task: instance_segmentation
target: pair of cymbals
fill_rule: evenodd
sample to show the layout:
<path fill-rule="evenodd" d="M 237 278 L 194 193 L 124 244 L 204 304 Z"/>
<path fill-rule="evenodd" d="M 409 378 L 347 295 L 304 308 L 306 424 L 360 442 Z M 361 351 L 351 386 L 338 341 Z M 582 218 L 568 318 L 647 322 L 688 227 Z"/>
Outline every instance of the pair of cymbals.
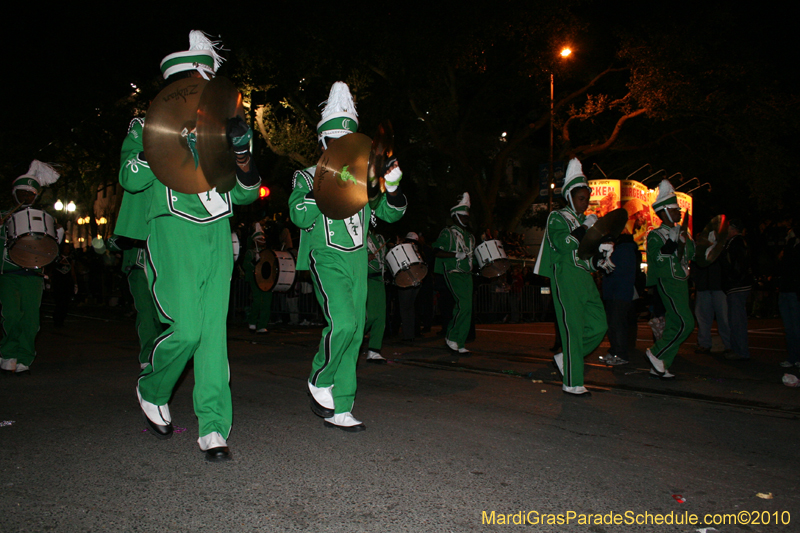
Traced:
<path fill-rule="evenodd" d="M 331 219 L 342 220 L 350 217 L 359 212 L 368 201 L 374 201 L 382 191 L 381 180 L 386 162 L 391 157 L 393 149 L 393 133 L 390 121 L 384 121 L 379 127 L 374 140 L 361 133 L 353 133 L 328 141 L 327 146 L 317 164 L 314 179 L 314 197 L 321 212 Z"/>
<path fill-rule="evenodd" d="M 173 83 L 160 92 L 151 104 L 147 112 L 143 136 L 144 153 L 152 171 L 164 185 L 181 193 L 194 194 L 216 189 L 220 193 L 229 192 L 235 185 L 235 155 L 227 136 L 227 120 L 236 116 L 244 117 L 241 94 L 226 77 L 216 77 L 209 81 L 198 78 L 184 78 Z M 196 134 L 196 147 L 199 163 L 197 165 L 189 145 L 189 136 L 192 132 Z"/>
<path fill-rule="evenodd" d="M 621 208 L 612 211 L 596 221 L 594 225 L 588 229 L 584 237 L 580 242 L 577 254 L 580 259 L 587 260 L 594 256 L 598 251 L 600 244 L 615 240 L 620 234 L 624 228 L 628 220 L 628 214 L 625 209 Z"/>

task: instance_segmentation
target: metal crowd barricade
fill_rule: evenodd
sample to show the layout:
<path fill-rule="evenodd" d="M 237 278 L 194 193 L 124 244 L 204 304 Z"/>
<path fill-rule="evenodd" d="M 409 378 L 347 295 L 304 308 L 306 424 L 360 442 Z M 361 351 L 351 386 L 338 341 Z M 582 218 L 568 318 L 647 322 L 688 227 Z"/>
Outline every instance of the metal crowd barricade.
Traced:
<path fill-rule="evenodd" d="M 520 322 L 543 321 L 550 305 L 550 294 L 542 294 L 542 286 L 524 285 L 521 292 L 514 292 L 499 285 L 488 283 L 478 286 L 474 299 L 473 308 L 478 322 Z"/>

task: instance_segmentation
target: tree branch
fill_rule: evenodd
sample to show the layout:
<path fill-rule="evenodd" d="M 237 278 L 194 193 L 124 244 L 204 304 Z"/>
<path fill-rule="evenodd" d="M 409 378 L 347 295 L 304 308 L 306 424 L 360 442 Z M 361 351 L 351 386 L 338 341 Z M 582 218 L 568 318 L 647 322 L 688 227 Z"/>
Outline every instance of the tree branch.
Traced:
<path fill-rule="evenodd" d="M 572 155 L 576 156 L 581 153 L 584 157 L 596 153 L 606 150 L 617 141 L 622 128 L 625 122 L 630 119 L 643 114 L 647 112 L 648 108 L 642 108 L 622 116 L 618 120 L 610 136 L 601 144 L 591 144 L 581 146 L 572 150 Z"/>

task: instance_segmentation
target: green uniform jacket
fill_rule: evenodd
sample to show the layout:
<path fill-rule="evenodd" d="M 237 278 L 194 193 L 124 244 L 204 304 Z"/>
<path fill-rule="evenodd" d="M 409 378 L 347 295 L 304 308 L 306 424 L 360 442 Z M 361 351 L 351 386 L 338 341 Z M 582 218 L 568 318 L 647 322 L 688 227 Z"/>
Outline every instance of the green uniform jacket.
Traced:
<path fill-rule="evenodd" d="M 145 120 L 138 118 L 131 122 L 127 136 L 123 144 L 121 156 L 120 183 L 127 192 L 135 194 L 130 197 L 141 203 L 141 210 L 131 209 L 125 210 L 130 216 L 123 219 L 121 229 L 119 219 L 115 233 L 133 238 L 146 239 L 149 234 L 146 223 L 157 217 L 167 215 L 175 216 L 196 224 L 206 224 L 232 216 L 234 204 L 249 204 L 257 198 L 260 182 L 252 186 L 244 186 L 237 178 L 234 190 L 220 195 L 215 189 L 197 194 L 186 194 L 170 189 L 156 179 L 146 160 L 142 158 L 143 152 L 142 136 Z M 148 196 L 138 197 L 144 191 Z"/>
<path fill-rule="evenodd" d="M 694 257 L 695 247 L 693 240 L 687 236 L 684 252 L 682 258 L 678 258 L 677 246 L 674 250 L 669 250 L 671 246 L 666 247 L 666 252 L 662 249 L 670 242 L 668 238 L 670 227 L 664 224 L 657 228 L 651 230 L 647 237 L 647 286 L 657 285 L 659 278 L 675 279 L 681 281 L 687 280 L 689 276 L 689 261 Z"/>
<path fill-rule="evenodd" d="M 553 264 L 559 264 L 566 265 L 583 270 L 589 273 L 596 271 L 592 264 L 591 259 L 583 260 L 578 258 L 577 253 L 580 242 L 571 233 L 583 224 L 585 218 L 584 214 L 579 215 L 569 207 L 551 212 L 547 221 L 547 225 L 534 270 L 536 274 L 550 278 L 553 272 Z"/>
<path fill-rule="evenodd" d="M 369 270 L 369 275 L 378 274 L 383 274 L 385 269 L 386 257 L 387 252 L 385 239 L 382 235 L 369 232 L 368 235 L 368 252 L 376 256 L 368 262 Z"/>
<path fill-rule="evenodd" d="M 314 198 L 307 198 L 308 193 L 313 190 L 313 177 L 317 167 L 310 167 L 294 173 L 293 180 L 293 189 L 289 199 L 290 219 L 302 230 L 297 261 L 297 270 L 309 270 L 309 255 L 312 250 L 325 250 L 334 251 L 355 255 L 354 260 L 366 261 L 367 251 L 365 239 L 373 207 L 368 203 L 356 214 L 344 220 L 336 220 L 325 216 L 319 209 Z M 406 206 L 396 207 L 388 203 L 386 194 L 382 194 L 374 207 L 375 216 L 389 223 L 399 220 L 405 212 Z"/>
<path fill-rule="evenodd" d="M 467 254 L 464 259 L 458 260 L 454 257 L 450 258 L 446 258 L 436 257 L 434 272 L 440 274 L 455 272 L 471 273 L 472 269 L 472 256 L 475 246 L 475 238 L 469 231 L 454 224 L 443 229 L 437 239 L 432 245 L 432 248 L 454 253 L 461 252 Z"/>

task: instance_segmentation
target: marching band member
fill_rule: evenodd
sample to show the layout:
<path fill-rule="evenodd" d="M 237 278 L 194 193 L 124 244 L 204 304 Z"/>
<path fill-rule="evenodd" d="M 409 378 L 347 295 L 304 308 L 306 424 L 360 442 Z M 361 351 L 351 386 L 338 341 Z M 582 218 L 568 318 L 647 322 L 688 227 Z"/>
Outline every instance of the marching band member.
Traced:
<path fill-rule="evenodd" d="M 273 291 L 265 291 L 260 288 L 255 276 L 255 269 L 261 258 L 261 253 L 266 247 L 266 238 L 264 232 L 264 228 L 266 224 L 266 213 L 261 219 L 253 224 L 253 229 L 247 240 L 247 249 L 244 260 L 244 267 L 246 278 L 251 288 L 252 302 L 247 318 L 250 330 L 258 334 L 268 334 L 267 326 L 270 320 L 273 296 Z"/>
<path fill-rule="evenodd" d="M 233 263 L 232 244 L 228 219 L 233 213 L 233 204 L 248 204 L 256 199 L 261 180 L 248 148 L 252 130 L 240 117 L 228 119 L 227 136 L 236 154 L 236 182 L 232 191 L 221 195 L 214 189 L 198 194 L 184 194 L 168 188 L 156 178 L 149 166 L 142 142 L 144 120 L 134 118 L 122 148 L 120 182 L 129 193 L 145 194 L 146 205 L 140 213 L 147 225 L 147 278 L 164 330 L 156 340 L 148 365 L 140 376 L 136 391 L 147 425 L 156 437 L 166 439 L 172 435 L 173 429 L 168 403 L 174 387 L 189 360 L 194 357 L 194 407 L 199 423 L 198 443 L 207 460 L 212 462 L 230 460 L 230 452 L 227 443 L 232 421 L 232 409 L 226 339 L 226 320 Z M 168 55 L 160 65 L 167 84 L 184 77 L 212 78 L 223 59 L 216 53 L 219 42 L 211 42 L 201 31 L 191 31 L 189 50 Z"/>
<path fill-rule="evenodd" d="M 3 255 L 0 264 L 0 306 L 2 310 L 2 318 L 0 322 L 3 332 L 0 342 L 0 370 L 18 376 L 30 374 L 30 367 L 36 355 L 35 341 L 40 325 L 40 307 L 44 283 L 42 268 L 24 268 L 14 263 L 9 256 L 9 252 L 5 224 L 0 224 L 0 238 L 3 242 L 2 251 Z M 34 160 L 31 164 L 27 173 L 20 176 L 12 182 L 12 194 L 17 206 L 13 211 L 1 214 L 4 220 L 19 210 L 30 207 L 35 202 L 43 187 L 52 184 L 59 178 L 59 174 L 47 164 Z"/>
<path fill-rule="evenodd" d="M 591 189 L 583 173 L 580 161 L 575 157 L 569 162 L 562 190 L 562 194 L 569 204 L 562 209 L 550 212 L 545 233 L 534 270 L 536 274 L 551 278 L 552 293 L 558 327 L 562 341 L 563 351 L 554 356 L 554 361 L 563 378 L 562 390 L 566 393 L 581 396 L 589 396 L 590 392 L 584 387 L 584 358 L 598 346 L 607 331 L 606 315 L 598 291 L 591 274 L 601 269 L 609 274 L 615 268 L 609 258 L 613 250 L 613 243 L 600 244 L 600 253 L 593 258 L 584 260 L 579 258 L 577 254 L 580 242 L 588 229 L 598 220 L 595 215 L 583 216 L 588 207 Z"/>
<path fill-rule="evenodd" d="M 681 214 L 673 187 L 668 180 L 661 180 L 657 197 L 652 207 L 662 223 L 658 228 L 651 230 L 647 237 L 647 286 L 656 286 L 666 310 L 664 331 L 661 337 L 646 353 L 652 367 L 651 374 L 666 379 L 675 377 L 668 370 L 672 364 L 681 344 L 692 332 L 695 324 L 690 307 L 688 285 L 689 268 L 688 263 L 694 256 L 695 246 L 691 238 L 681 231 Z"/>
<path fill-rule="evenodd" d="M 472 275 L 472 262 L 476 239 L 468 229 L 471 203 L 469 193 L 465 192 L 456 205 L 451 208 L 450 213 L 454 223 L 444 228 L 432 246 L 436 251 L 435 273 L 442 275 L 455 302 L 453 315 L 446 329 L 445 341 L 448 347 L 455 352 L 463 354 L 470 351 L 464 347 L 471 325 L 473 284 Z"/>
<path fill-rule="evenodd" d="M 385 178 L 387 194 L 381 195 L 373 207 L 368 203 L 357 213 L 344 220 L 333 220 L 320 211 L 314 198 L 313 183 L 316 166 L 295 172 L 289 206 L 292 222 L 302 230 L 297 260 L 297 270 L 310 270 L 316 295 L 326 319 L 318 352 L 314 358 L 308 384 L 312 411 L 325 419 L 325 426 L 355 432 L 364 430 L 366 426 L 352 415 L 356 388 L 356 365 L 364 331 L 367 291 L 368 267 L 368 249 L 365 240 L 371 212 L 384 221 L 393 222 L 401 218 L 406 210 L 407 200 L 398 188 L 402 173 L 394 160 Z M 344 82 L 335 82 L 332 87 L 317 128 L 318 138 L 322 150 L 326 151 L 328 141 L 357 131 L 358 121 L 354 103 L 348 87 Z"/>
<path fill-rule="evenodd" d="M 367 363 L 385 364 L 386 360 L 380 353 L 386 325 L 386 293 L 384 281 L 384 274 L 386 266 L 386 239 L 380 234 L 375 232 L 370 229 L 368 235 L 368 266 L 365 334 L 369 332 L 368 350 L 366 359 Z"/>
<path fill-rule="evenodd" d="M 419 284 L 406 287 L 397 287 L 397 299 L 400 317 L 401 318 L 402 340 L 406 342 L 412 342 L 417 334 L 415 306 L 418 295 L 421 289 L 421 283 Z M 417 233 L 413 232 L 408 232 L 403 240 L 402 244 L 411 244 L 422 259 L 418 244 L 419 237 Z M 429 277 L 426 274 L 425 278 Z"/>
<path fill-rule="evenodd" d="M 163 329 L 149 286 L 145 270 L 146 258 L 145 243 L 147 235 L 147 224 L 141 215 L 145 206 L 134 207 L 146 196 L 143 192 L 137 195 L 135 200 L 128 198 L 131 194 L 123 191 L 123 199 L 115 228 L 115 234 L 105 243 L 111 252 L 122 252 L 121 270 L 126 276 L 136 312 L 135 325 L 140 347 L 138 360 L 142 371 L 150 364 L 151 353 L 157 338 Z M 128 233 L 135 234 L 137 225 L 140 223 L 145 232 L 141 240 L 122 235 Z"/>

